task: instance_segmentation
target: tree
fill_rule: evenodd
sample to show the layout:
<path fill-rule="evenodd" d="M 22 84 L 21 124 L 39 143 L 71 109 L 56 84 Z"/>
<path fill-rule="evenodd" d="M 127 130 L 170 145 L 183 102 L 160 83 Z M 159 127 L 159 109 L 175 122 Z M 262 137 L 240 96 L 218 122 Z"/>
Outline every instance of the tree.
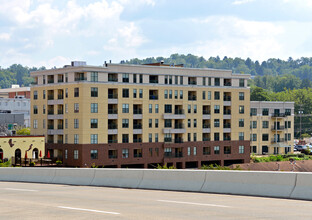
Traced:
<path fill-rule="evenodd" d="M 268 92 L 263 89 L 264 88 L 258 87 L 254 87 L 256 88 L 253 88 L 251 93 L 250 96 L 250 100 L 253 101 L 270 101 L 269 95 Z"/>
<path fill-rule="evenodd" d="M 30 128 L 29 127 L 27 128 L 22 128 L 18 129 L 16 133 L 19 135 L 30 135 Z"/>

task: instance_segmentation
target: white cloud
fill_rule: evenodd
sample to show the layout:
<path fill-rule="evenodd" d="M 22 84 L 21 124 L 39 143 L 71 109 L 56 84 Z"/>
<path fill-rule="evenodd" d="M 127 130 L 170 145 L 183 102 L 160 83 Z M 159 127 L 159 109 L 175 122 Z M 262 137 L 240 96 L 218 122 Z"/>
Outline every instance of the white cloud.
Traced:
<path fill-rule="evenodd" d="M 231 4 L 235 5 L 239 5 L 249 3 L 255 1 L 253 0 L 236 0 Z"/>
<path fill-rule="evenodd" d="M 11 37 L 12 36 L 8 33 L 0 33 L 0 40 L 5 40 L 6 41 L 10 39 Z"/>

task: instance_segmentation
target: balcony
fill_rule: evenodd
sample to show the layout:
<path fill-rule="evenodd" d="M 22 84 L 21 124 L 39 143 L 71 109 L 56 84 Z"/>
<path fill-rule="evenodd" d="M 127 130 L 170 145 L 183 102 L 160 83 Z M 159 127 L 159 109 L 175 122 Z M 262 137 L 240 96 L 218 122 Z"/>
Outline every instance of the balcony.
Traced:
<path fill-rule="evenodd" d="M 118 114 L 118 109 L 108 109 L 108 114 Z"/>
<path fill-rule="evenodd" d="M 174 138 L 174 143 L 183 143 L 183 138 L 176 138 L 175 140 Z"/>
<path fill-rule="evenodd" d="M 87 77 L 75 77 L 75 81 L 87 81 Z"/>
<path fill-rule="evenodd" d="M 108 77 L 108 81 L 111 82 L 118 82 L 118 77 L 117 76 L 115 77 Z"/>
<path fill-rule="evenodd" d="M 59 100 L 61 100 L 65 97 L 64 96 L 63 94 L 59 94 L 58 97 Z"/>
<path fill-rule="evenodd" d="M 203 137 L 203 141 L 209 141 L 212 140 L 208 137 Z"/>
<path fill-rule="evenodd" d="M 133 129 L 142 129 L 142 124 L 134 124 L 133 127 Z"/>
<path fill-rule="evenodd" d="M 204 124 L 203 123 L 202 128 L 210 128 L 210 124 Z"/>
<path fill-rule="evenodd" d="M 48 84 L 53 84 L 54 83 L 54 79 L 48 79 Z"/>
<path fill-rule="evenodd" d="M 48 129 L 53 130 L 54 129 L 54 125 L 48 125 Z"/>
<path fill-rule="evenodd" d="M 196 101 L 197 99 L 198 98 L 194 95 L 190 95 L 189 97 L 188 95 L 188 100 L 191 101 Z"/>
<path fill-rule="evenodd" d="M 54 110 L 48 110 L 48 115 L 54 115 Z"/>
<path fill-rule="evenodd" d="M 58 125 L 58 129 L 63 129 L 63 125 Z"/>
<path fill-rule="evenodd" d="M 226 109 L 223 111 L 223 115 L 231 115 L 231 110 L 230 109 Z"/>
<path fill-rule="evenodd" d="M 231 137 L 229 136 L 224 136 L 223 139 L 225 141 L 231 141 Z"/>
<path fill-rule="evenodd" d="M 108 94 L 108 99 L 118 99 L 118 94 Z"/>
<path fill-rule="evenodd" d="M 231 96 L 224 96 L 223 99 L 223 101 L 231 101 Z"/>
<path fill-rule="evenodd" d="M 231 124 L 229 123 L 225 123 L 227 124 L 223 124 L 223 128 L 231 128 Z"/>
<path fill-rule="evenodd" d="M 270 115 L 273 117 L 278 118 L 288 117 L 287 116 L 285 113 L 274 113 Z"/>
<path fill-rule="evenodd" d="M 62 110 L 58 110 L 58 115 L 63 115 L 63 108 Z"/>
<path fill-rule="evenodd" d="M 133 112 L 133 114 L 142 114 L 142 109 L 134 109 Z"/>
<path fill-rule="evenodd" d="M 169 143 L 173 142 L 172 141 L 172 138 L 170 137 L 165 137 L 164 140 L 164 142 Z"/>
<path fill-rule="evenodd" d="M 142 157 L 142 153 L 136 153 L 138 154 L 134 154 L 134 158 L 141 158 Z"/>
<path fill-rule="evenodd" d="M 117 124 L 108 124 L 108 129 L 117 129 L 118 128 Z"/>
<path fill-rule="evenodd" d="M 149 83 L 156 83 L 157 85 L 158 81 L 159 80 L 154 79 L 156 80 L 151 80 L 150 78 Z"/>
<path fill-rule="evenodd" d="M 182 158 L 183 157 L 183 153 L 181 152 L 174 153 L 170 152 L 165 152 L 164 155 L 165 158 Z"/>
<path fill-rule="evenodd" d="M 279 138 L 275 139 L 277 138 L 272 138 L 271 141 L 271 143 L 276 143 L 285 142 L 285 139 L 283 138 Z"/>
<path fill-rule="evenodd" d="M 48 95 L 48 100 L 54 100 L 54 95 Z"/>
<path fill-rule="evenodd" d="M 211 111 L 209 110 L 203 110 L 203 115 L 210 115 L 211 113 Z"/>
<path fill-rule="evenodd" d="M 285 129 L 285 126 L 272 126 L 271 129 L 273 131 L 281 131 Z"/>
<path fill-rule="evenodd" d="M 116 139 L 112 139 L 108 140 L 108 143 L 117 143 L 119 141 Z"/>
<path fill-rule="evenodd" d="M 164 134 L 181 134 L 186 133 L 186 128 L 185 130 L 184 126 L 181 126 L 181 128 L 164 128 L 163 131 Z"/>
<path fill-rule="evenodd" d="M 141 143 L 142 141 L 142 139 L 140 138 L 136 139 L 133 139 L 133 143 Z"/>
<path fill-rule="evenodd" d="M 158 95 L 149 95 L 149 100 L 158 100 Z"/>

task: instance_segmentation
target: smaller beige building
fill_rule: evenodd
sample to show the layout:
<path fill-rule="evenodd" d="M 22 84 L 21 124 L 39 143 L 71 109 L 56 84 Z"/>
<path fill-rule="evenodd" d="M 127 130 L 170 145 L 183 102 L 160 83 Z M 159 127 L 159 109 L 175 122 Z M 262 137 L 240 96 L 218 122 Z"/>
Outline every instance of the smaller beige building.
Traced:
<path fill-rule="evenodd" d="M 27 158 L 37 159 L 41 158 L 45 156 L 45 140 L 44 136 L 0 136 L 0 158 L 3 162 L 4 161 L 12 159 L 13 164 L 16 160 L 19 160 L 25 157 L 27 151 Z"/>
<path fill-rule="evenodd" d="M 294 135 L 294 102 L 277 102 L 255 101 L 251 101 L 251 108 L 250 113 L 251 117 L 250 122 L 250 127 L 251 153 L 260 154 L 282 154 L 293 153 Z"/>

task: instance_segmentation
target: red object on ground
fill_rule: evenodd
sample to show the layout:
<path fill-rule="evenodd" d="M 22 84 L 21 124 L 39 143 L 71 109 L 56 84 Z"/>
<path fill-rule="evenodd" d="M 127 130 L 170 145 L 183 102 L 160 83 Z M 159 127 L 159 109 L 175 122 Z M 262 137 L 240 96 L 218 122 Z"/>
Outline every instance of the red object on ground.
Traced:
<path fill-rule="evenodd" d="M 50 158 L 50 151 L 48 151 L 47 156 L 47 158 Z"/>
<path fill-rule="evenodd" d="M 25 151 L 25 159 L 27 159 L 27 151 Z"/>
<path fill-rule="evenodd" d="M 40 149 L 39 157 L 41 158 L 42 157 L 42 153 Z"/>

